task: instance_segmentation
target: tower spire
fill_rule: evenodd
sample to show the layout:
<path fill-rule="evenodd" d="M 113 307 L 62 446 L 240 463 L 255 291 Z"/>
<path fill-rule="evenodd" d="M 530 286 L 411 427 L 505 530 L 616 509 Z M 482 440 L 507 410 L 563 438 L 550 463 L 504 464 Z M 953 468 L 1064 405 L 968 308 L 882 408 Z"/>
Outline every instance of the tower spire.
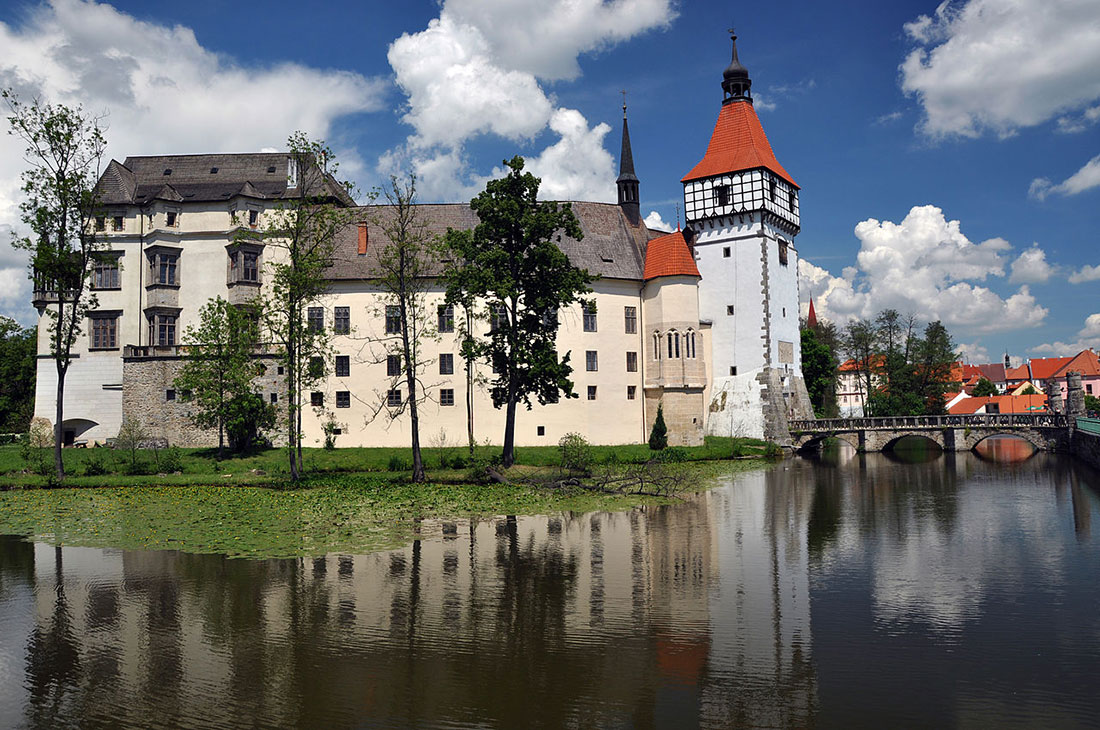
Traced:
<path fill-rule="evenodd" d="M 752 104 L 751 89 L 751 81 L 747 68 L 739 61 L 736 43 L 737 37 L 733 28 L 729 29 L 732 46 L 732 59 L 730 64 L 723 73 L 722 87 L 724 92 L 723 105 L 735 101 L 746 101 Z"/>
<path fill-rule="evenodd" d="M 620 158 L 620 171 L 616 183 L 618 194 L 618 203 L 632 224 L 638 225 L 640 221 L 640 204 L 638 196 L 639 181 L 635 173 L 627 121 L 625 96 L 627 92 L 623 91 L 623 115 L 622 144 Z"/>

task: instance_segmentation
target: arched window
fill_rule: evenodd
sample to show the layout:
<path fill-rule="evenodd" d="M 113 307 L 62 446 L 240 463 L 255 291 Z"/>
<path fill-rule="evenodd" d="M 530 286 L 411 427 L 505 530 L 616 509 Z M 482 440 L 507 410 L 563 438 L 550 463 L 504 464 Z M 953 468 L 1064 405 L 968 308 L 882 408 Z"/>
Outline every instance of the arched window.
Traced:
<path fill-rule="evenodd" d="M 668 358 L 680 358 L 680 336 L 678 332 L 674 331 L 670 331 L 667 336 L 668 354 Z"/>
<path fill-rule="evenodd" d="M 696 356 L 696 334 L 693 330 L 689 330 L 685 335 L 685 356 L 690 359 L 694 359 Z"/>
<path fill-rule="evenodd" d="M 654 342 L 654 346 L 655 360 L 661 360 L 661 337 L 659 332 L 654 332 L 653 336 Z"/>

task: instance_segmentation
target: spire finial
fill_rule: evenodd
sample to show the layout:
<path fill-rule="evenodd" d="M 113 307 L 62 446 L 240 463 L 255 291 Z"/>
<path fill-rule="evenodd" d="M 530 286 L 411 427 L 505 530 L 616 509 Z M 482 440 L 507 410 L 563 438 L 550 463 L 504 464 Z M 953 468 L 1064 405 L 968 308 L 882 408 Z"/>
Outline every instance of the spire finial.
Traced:
<path fill-rule="evenodd" d="M 623 101 L 622 107 L 624 120 L 626 119 L 627 113 L 626 115 L 627 110 L 626 95 L 627 94 L 626 90 L 621 90 Z"/>
<path fill-rule="evenodd" d="M 739 61 L 736 43 L 737 37 L 735 30 L 732 26 L 728 29 L 731 38 L 732 52 L 730 65 L 724 70 L 722 86 L 724 93 L 723 104 L 738 100 L 745 100 L 752 104 L 751 91 L 751 82 L 747 68 Z"/>

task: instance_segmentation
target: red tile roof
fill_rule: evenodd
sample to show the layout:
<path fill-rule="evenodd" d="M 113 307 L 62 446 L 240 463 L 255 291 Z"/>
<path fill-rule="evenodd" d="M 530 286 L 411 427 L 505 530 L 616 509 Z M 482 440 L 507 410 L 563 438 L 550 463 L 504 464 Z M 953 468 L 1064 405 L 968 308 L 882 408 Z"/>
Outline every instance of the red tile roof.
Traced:
<path fill-rule="evenodd" d="M 1047 402 L 1046 395 L 1001 395 L 999 396 L 965 398 L 949 408 L 948 412 L 953 415 L 961 415 L 972 414 L 984 406 L 996 403 L 999 413 L 1033 413 L 1046 410 Z"/>
<path fill-rule="evenodd" d="M 1025 381 L 1030 379 L 1030 375 L 1026 364 L 1025 364 L 1015 368 L 1009 368 L 1006 372 L 1006 379 L 1009 381 Z"/>
<path fill-rule="evenodd" d="M 687 276 L 701 277 L 692 253 L 681 231 L 677 231 L 651 240 L 648 244 L 645 257 L 644 278 L 647 281 L 657 277 L 682 275 Z"/>
<path fill-rule="evenodd" d="M 778 175 L 791 184 L 798 187 L 789 174 L 777 161 L 752 104 L 740 101 L 723 105 L 704 158 L 686 175 L 682 178 L 682 182 L 701 178 L 764 167 Z"/>
<path fill-rule="evenodd" d="M 1090 350 L 1083 350 L 1075 356 L 1065 365 L 1055 373 L 1055 377 L 1065 377 L 1067 373 L 1073 371 L 1078 372 L 1085 376 L 1095 376 L 1100 375 L 1100 359 L 1094 351 Z"/>
<path fill-rule="evenodd" d="M 1064 366 L 1070 363 L 1074 359 L 1071 357 L 1063 357 L 1061 358 L 1039 358 L 1030 360 L 1030 365 L 1033 379 L 1044 380 L 1054 377 Z"/>

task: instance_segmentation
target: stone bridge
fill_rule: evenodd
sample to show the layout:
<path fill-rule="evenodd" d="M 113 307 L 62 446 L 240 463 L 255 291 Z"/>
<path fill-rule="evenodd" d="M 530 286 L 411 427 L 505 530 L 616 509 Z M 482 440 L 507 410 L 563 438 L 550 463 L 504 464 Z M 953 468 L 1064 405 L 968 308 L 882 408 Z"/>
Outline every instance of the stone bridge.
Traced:
<path fill-rule="evenodd" d="M 793 420 L 788 423 L 795 450 L 810 448 L 826 438 L 834 437 L 848 442 L 859 451 L 874 452 L 889 450 L 898 439 L 908 436 L 920 436 L 935 442 L 946 451 L 970 451 L 981 441 L 991 436 L 1004 434 L 1023 438 L 1042 451 L 1069 450 L 1075 421 L 1073 417 L 1060 414 L 1038 414 L 993 414 L 824 419 L 818 420 Z"/>

